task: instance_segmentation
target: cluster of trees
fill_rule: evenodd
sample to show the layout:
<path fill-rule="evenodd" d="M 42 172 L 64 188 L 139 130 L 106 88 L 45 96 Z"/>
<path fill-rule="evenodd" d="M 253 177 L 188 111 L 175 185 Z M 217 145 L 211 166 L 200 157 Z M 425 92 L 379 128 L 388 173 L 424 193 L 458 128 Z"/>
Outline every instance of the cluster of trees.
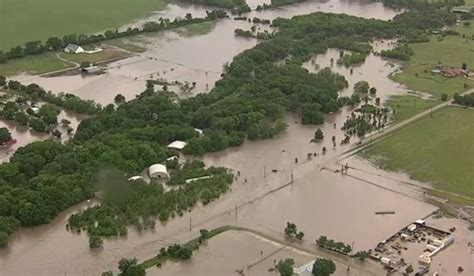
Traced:
<path fill-rule="evenodd" d="M 398 46 L 393 49 L 387 50 L 382 50 L 381 52 L 381 56 L 391 58 L 397 59 L 401 60 L 406 61 L 410 60 L 410 57 L 414 55 L 414 51 L 407 44 L 403 44 L 403 45 Z"/>
<path fill-rule="evenodd" d="M 305 2 L 308 0 L 271 0 L 271 2 L 272 3 L 268 4 L 265 3 L 261 5 L 257 5 L 256 10 L 257 11 L 267 10 L 276 8 L 277 7 L 294 4 Z"/>
<path fill-rule="evenodd" d="M 80 114 L 94 115 L 95 114 L 102 110 L 102 106 L 91 100 L 84 100 L 72 94 L 66 93 L 62 93 L 55 94 L 50 91 L 46 92 L 43 88 L 38 85 L 33 83 L 26 86 L 15 80 L 9 80 L 5 87 L 18 95 L 16 102 L 19 103 L 25 103 L 28 101 L 35 103 L 41 101 L 46 102 L 73 112 Z"/>
<path fill-rule="evenodd" d="M 356 253 L 351 256 L 358 259 L 361 261 L 363 261 L 370 256 L 370 252 L 368 251 L 360 251 Z"/>
<path fill-rule="evenodd" d="M 6 127 L 2 127 L 1 129 L 0 127 L 0 144 L 3 144 L 11 140 L 12 139 L 10 131 Z"/>
<path fill-rule="evenodd" d="M 207 16 L 204 18 L 192 18 L 192 14 L 188 14 L 183 18 L 176 18 L 172 21 L 168 19 L 161 18 L 157 21 L 146 22 L 141 28 L 129 28 L 123 31 L 119 31 L 118 29 L 105 31 L 103 34 L 94 34 L 90 35 L 80 34 L 72 34 L 66 35 L 61 38 L 57 37 L 51 37 L 43 43 L 40 41 L 34 41 L 26 42 L 24 46 L 20 45 L 13 47 L 7 52 L 0 51 L 0 64 L 5 63 L 9 60 L 21 58 L 30 55 L 37 55 L 49 51 L 56 51 L 61 49 L 69 44 L 86 45 L 99 43 L 111 39 L 136 35 L 146 32 L 151 32 L 180 27 L 182 26 L 226 17 L 227 13 L 222 10 L 207 11 Z M 221 2 L 223 0 L 204 0 L 202 1 Z M 237 2 L 246 1 L 240 0 L 234 0 Z"/>
<path fill-rule="evenodd" d="M 69 228 L 77 231 L 86 230 L 90 237 L 106 237 L 127 235 L 127 225 L 135 225 L 138 230 L 154 228 L 155 224 L 155 219 L 166 220 L 171 216 L 180 215 L 189 210 L 200 201 L 205 204 L 218 197 L 229 189 L 233 176 L 224 168 L 215 168 L 203 169 L 204 164 L 199 161 L 187 163 L 184 168 L 178 168 L 172 171 L 172 178 L 178 174 L 179 180 L 174 182 L 175 185 L 181 185 L 179 189 L 165 191 L 162 185 L 156 183 L 148 184 L 141 180 L 128 181 L 116 172 L 103 173 L 102 177 L 108 180 L 102 185 L 103 193 L 103 199 L 101 205 L 89 208 L 81 212 L 72 215 L 69 219 Z M 204 173 L 213 177 L 200 180 L 187 184 L 183 180 L 188 177 L 201 176 L 195 173 Z"/>
<path fill-rule="evenodd" d="M 293 274 L 293 266 L 295 263 L 293 259 L 289 258 L 286 259 L 282 260 L 281 261 L 280 259 L 276 266 L 276 267 L 280 275 L 281 276 L 292 276 Z"/>
<path fill-rule="evenodd" d="M 302 240 L 304 236 L 304 233 L 301 231 L 298 232 L 296 224 L 288 222 L 284 230 L 284 232 L 286 236 L 291 238 L 295 238 L 299 240 Z"/>
<path fill-rule="evenodd" d="M 345 121 L 342 128 L 346 133 L 347 135 L 351 136 L 355 135 L 359 136 L 363 136 L 368 133 L 375 129 L 379 129 L 385 127 L 388 119 L 389 108 L 380 108 L 371 104 L 366 103 L 359 109 L 352 113 L 350 117 Z M 368 97 L 364 98 L 368 100 Z"/>
<path fill-rule="evenodd" d="M 330 250 L 347 255 L 351 253 L 352 252 L 352 248 L 350 245 L 342 243 L 343 242 L 337 242 L 331 239 L 329 239 L 325 236 L 321 236 L 316 242 L 317 245 L 323 248 Z"/>
<path fill-rule="evenodd" d="M 456 93 L 453 98 L 454 99 L 454 103 L 465 106 L 470 107 L 474 107 L 474 93 L 467 94 L 463 96 L 462 96 Z"/>
<path fill-rule="evenodd" d="M 234 32 L 236 36 L 251 37 L 256 38 L 260 40 L 264 40 L 269 39 L 272 37 L 272 34 L 271 34 L 266 31 L 262 32 L 257 32 L 255 33 L 256 30 L 255 26 L 252 26 L 251 30 L 245 30 L 238 28 L 234 30 Z"/>

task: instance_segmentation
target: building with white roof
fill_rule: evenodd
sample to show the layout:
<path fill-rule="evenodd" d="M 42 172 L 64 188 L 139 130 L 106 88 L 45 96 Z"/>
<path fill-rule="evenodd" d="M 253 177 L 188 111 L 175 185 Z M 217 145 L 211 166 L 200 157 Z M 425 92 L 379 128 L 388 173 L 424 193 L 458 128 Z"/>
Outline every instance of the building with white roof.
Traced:
<path fill-rule="evenodd" d="M 167 170 L 166 166 L 165 166 L 161 164 L 154 164 L 149 167 L 149 177 L 153 179 L 166 179 L 166 180 L 170 178 L 170 176 Z"/>
<path fill-rule="evenodd" d="M 166 147 L 169 148 L 174 149 L 181 150 L 188 144 L 186 142 L 178 140 L 177 140 L 173 142 Z"/>

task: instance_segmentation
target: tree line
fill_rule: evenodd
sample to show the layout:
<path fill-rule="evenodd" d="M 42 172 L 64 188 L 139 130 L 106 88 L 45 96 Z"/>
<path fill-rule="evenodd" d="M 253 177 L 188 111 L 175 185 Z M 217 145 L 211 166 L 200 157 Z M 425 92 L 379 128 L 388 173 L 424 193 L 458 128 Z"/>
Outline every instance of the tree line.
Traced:
<path fill-rule="evenodd" d="M 41 54 L 48 51 L 57 51 L 62 49 L 69 44 L 86 45 L 99 43 L 107 40 L 131 36 L 149 32 L 154 32 L 181 27 L 187 25 L 204 22 L 227 17 L 227 13 L 222 10 L 215 10 L 211 11 L 207 11 L 206 17 L 202 18 L 193 18 L 191 14 L 188 13 L 184 18 L 176 18 L 172 20 L 165 18 L 160 18 L 156 21 L 145 22 L 141 28 L 132 28 L 130 27 L 125 30 L 121 31 L 117 29 L 113 30 L 108 30 L 101 34 L 94 34 L 90 35 L 84 34 L 71 34 L 65 35 L 61 38 L 57 37 L 49 37 L 44 43 L 40 41 L 31 41 L 24 44 L 13 47 L 7 52 L 0 51 L 0 64 L 8 62 L 10 60 L 22 58 L 26 56 Z"/>
<path fill-rule="evenodd" d="M 454 103 L 468 107 L 474 107 L 474 93 L 467 94 L 462 96 L 456 93 L 453 98 L 454 99 Z"/>

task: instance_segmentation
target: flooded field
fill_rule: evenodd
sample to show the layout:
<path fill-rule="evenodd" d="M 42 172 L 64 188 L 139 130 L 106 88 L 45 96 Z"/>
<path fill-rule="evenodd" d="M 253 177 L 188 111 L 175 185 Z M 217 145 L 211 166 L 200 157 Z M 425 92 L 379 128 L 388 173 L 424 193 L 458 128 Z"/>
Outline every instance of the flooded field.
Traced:
<path fill-rule="evenodd" d="M 172 31 L 168 31 L 143 37 L 143 46 L 147 48 L 146 52 L 133 57 L 109 64 L 106 74 L 98 76 L 70 76 L 50 77 L 20 76 L 16 78 L 24 83 L 36 83 L 48 90 L 55 92 L 69 92 L 86 99 L 91 99 L 102 104 L 107 104 L 113 101 L 116 94 L 121 93 L 129 100 L 144 90 L 146 80 L 153 78 L 163 78 L 169 81 L 196 82 L 196 87 L 191 94 L 205 93 L 211 89 L 216 81 L 220 78 L 224 64 L 232 61 L 233 57 L 242 51 L 252 47 L 257 43 L 256 39 L 237 37 L 233 34 L 235 28 L 249 29 L 254 24 L 243 21 L 235 21 L 231 19 L 224 19 L 218 21 L 210 32 L 204 35 L 194 36 L 180 36 Z M 342 13 L 369 18 L 377 18 L 387 20 L 395 16 L 396 12 L 390 9 L 383 7 L 382 3 L 375 3 L 371 1 L 348 1 L 332 0 L 330 1 L 310 1 L 296 5 L 291 5 L 277 9 L 258 12 L 254 11 L 245 15 L 251 18 L 256 17 L 270 19 L 281 17 L 289 18 L 296 15 L 306 14 L 319 11 L 326 12 Z M 126 26 L 141 26 L 145 21 L 156 20 L 161 17 L 172 18 L 183 17 L 189 12 L 195 17 L 203 17 L 210 8 L 205 6 L 170 3 L 165 10 L 154 13 L 151 17 L 138 20 Z M 253 9 L 259 4 L 266 3 L 270 1 L 255 0 L 248 3 Z"/>
<path fill-rule="evenodd" d="M 347 67 L 336 62 L 339 58 L 340 50 L 336 49 L 329 49 L 325 54 L 319 55 L 304 63 L 302 66 L 312 72 L 317 72 L 322 69 L 329 67 L 332 71 L 340 74 L 345 77 L 349 84 L 348 88 L 341 91 L 341 95 L 346 96 L 350 96 L 353 92 L 354 85 L 361 80 L 367 81 L 369 85 L 377 88 L 377 92 L 376 97 L 380 97 L 382 103 L 393 95 L 398 95 L 408 92 L 405 86 L 390 79 L 389 76 L 401 68 L 398 61 L 386 59 L 372 53 L 368 55 L 364 63 Z M 387 49 L 392 48 L 391 41 L 387 40 L 379 40 L 372 44 L 374 51 L 377 52 L 383 49 Z"/>
<path fill-rule="evenodd" d="M 0 120 L 0 127 L 5 127 L 9 129 L 11 133 L 12 139 L 16 139 L 16 143 L 10 146 L 6 147 L 0 147 L 0 162 L 7 162 L 10 158 L 18 148 L 23 147 L 32 142 L 47 139 L 51 137 L 51 135 L 34 131 L 25 127 L 19 126 L 13 122 L 4 120 Z M 84 116 L 80 116 L 76 114 L 72 114 L 64 111 L 60 111 L 62 112 L 58 115 L 58 123 L 63 119 L 67 119 L 71 122 L 70 126 L 75 130 Z M 59 126 L 58 129 L 62 134 L 61 138 L 61 142 L 66 142 L 70 137 L 67 133 L 66 127 Z"/>
<path fill-rule="evenodd" d="M 217 236 L 208 241 L 206 245 L 202 246 L 189 262 L 168 262 L 161 268 L 152 268 L 147 271 L 148 275 L 173 275 L 177 276 L 194 275 L 201 276 L 208 275 L 212 276 L 223 275 L 237 275 L 236 270 L 242 269 L 246 275 L 277 275 L 277 272 L 272 270 L 275 266 L 274 261 L 278 262 L 280 259 L 291 258 L 295 260 L 295 267 L 300 267 L 317 258 L 318 256 L 290 248 L 282 244 L 270 241 L 250 233 L 233 231 L 228 231 Z M 345 266 L 336 262 L 337 269 L 335 275 L 365 275 L 353 269 L 348 273 Z"/>

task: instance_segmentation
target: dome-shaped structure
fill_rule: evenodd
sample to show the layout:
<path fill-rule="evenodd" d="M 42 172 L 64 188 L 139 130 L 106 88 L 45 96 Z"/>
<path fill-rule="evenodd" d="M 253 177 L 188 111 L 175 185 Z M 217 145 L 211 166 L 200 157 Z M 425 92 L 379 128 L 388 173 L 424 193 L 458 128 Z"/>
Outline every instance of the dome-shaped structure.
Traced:
<path fill-rule="evenodd" d="M 149 167 L 149 174 L 150 178 L 157 179 L 169 179 L 169 174 L 168 174 L 166 166 L 165 166 L 161 164 L 154 164 Z"/>

